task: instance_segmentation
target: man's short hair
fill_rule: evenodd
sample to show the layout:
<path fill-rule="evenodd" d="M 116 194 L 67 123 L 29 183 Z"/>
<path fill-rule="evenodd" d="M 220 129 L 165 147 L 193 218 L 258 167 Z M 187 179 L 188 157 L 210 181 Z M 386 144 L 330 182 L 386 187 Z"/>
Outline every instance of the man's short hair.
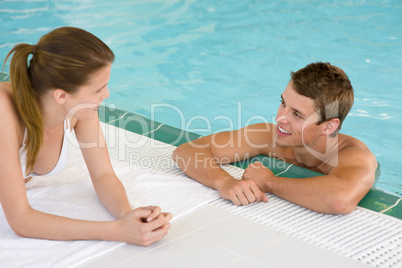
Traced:
<path fill-rule="evenodd" d="M 343 70 L 329 63 L 316 62 L 318 63 L 312 63 L 301 69 L 295 72 L 291 72 L 291 82 L 292 80 L 294 90 L 299 94 L 313 99 L 315 106 L 315 110 L 319 112 L 320 118 L 317 124 L 320 124 L 334 118 L 338 118 L 341 121 L 337 130 L 339 131 L 344 120 L 352 107 L 354 100 L 353 88 L 349 79 Z"/>

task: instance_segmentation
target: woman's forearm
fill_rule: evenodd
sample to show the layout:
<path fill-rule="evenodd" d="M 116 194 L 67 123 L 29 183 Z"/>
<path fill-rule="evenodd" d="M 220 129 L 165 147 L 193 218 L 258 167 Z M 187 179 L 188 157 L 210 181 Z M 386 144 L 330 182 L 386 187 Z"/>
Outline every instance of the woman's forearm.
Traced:
<path fill-rule="evenodd" d="M 132 209 L 129 203 L 125 188 L 119 179 L 113 174 L 106 174 L 101 178 L 97 179 L 93 184 L 99 199 L 105 208 L 112 214 L 115 219 L 120 219 L 129 213 Z"/>
<path fill-rule="evenodd" d="M 50 214 L 35 210 L 30 208 L 24 215 L 12 222 L 10 222 L 10 225 L 15 232 L 20 236 L 25 237 L 55 240 L 97 240 L 122 241 L 122 238 L 119 234 L 118 221 L 108 221 L 102 222 L 94 221 L 78 220 Z"/>

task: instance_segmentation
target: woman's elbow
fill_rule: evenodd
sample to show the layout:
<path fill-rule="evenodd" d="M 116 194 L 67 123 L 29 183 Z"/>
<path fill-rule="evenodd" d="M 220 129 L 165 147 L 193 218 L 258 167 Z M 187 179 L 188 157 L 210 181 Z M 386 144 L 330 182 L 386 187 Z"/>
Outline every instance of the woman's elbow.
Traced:
<path fill-rule="evenodd" d="M 14 221 L 9 221 L 9 225 L 12 230 L 13 230 L 15 234 L 21 237 L 27 238 L 31 237 L 30 235 L 27 227 L 23 220 L 12 220 Z"/>
<path fill-rule="evenodd" d="M 13 213 L 6 215 L 7 220 L 10 227 L 14 232 L 16 234 L 21 237 L 32 237 L 29 226 L 32 222 L 30 215 L 34 210 L 29 206 L 22 209 L 16 209 Z"/>

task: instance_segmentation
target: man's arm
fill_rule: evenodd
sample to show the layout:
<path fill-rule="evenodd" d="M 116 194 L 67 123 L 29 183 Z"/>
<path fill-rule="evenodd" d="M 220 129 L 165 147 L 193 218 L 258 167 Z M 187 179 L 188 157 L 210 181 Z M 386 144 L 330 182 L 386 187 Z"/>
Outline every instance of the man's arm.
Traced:
<path fill-rule="evenodd" d="M 197 181 L 207 186 L 218 190 L 221 196 L 226 199 L 230 199 L 235 205 L 246 205 L 253 202 L 264 201 L 268 201 L 267 197 L 263 194 L 257 186 L 254 181 L 246 180 L 236 180 L 223 170 L 219 165 L 235 162 L 261 154 L 267 146 L 271 146 L 268 142 L 270 136 L 273 130 L 271 124 L 255 124 L 239 130 L 217 133 L 180 145 L 174 152 L 172 157 L 183 171 L 186 174 Z"/>
<path fill-rule="evenodd" d="M 262 191 L 272 193 L 291 202 L 318 212 L 332 214 L 347 214 L 353 211 L 362 198 L 364 197 L 373 185 L 375 178 L 375 171 L 377 167 L 377 162 L 375 156 L 369 151 L 357 148 L 351 148 L 343 150 L 339 154 L 339 164 L 331 170 L 328 175 L 299 179 L 274 176 L 272 172 L 260 163 L 250 164 L 243 175 L 243 179 L 249 179 L 254 180 Z"/>

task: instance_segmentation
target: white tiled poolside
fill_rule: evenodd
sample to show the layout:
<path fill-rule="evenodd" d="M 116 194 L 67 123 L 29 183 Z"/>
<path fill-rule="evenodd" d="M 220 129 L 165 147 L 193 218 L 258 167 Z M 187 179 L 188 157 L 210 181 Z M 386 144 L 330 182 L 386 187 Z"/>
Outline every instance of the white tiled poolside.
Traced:
<path fill-rule="evenodd" d="M 350 215 L 326 215 L 311 211 L 269 194 L 269 203 L 258 203 L 239 207 L 226 200 L 217 199 L 173 221 L 168 236 L 148 247 L 124 245 L 78 266 L 82 268 L 103 267 L 293 267 L 320 268 L 335 267 L 402 267 L 402 221 L 398 219 L 359 207 Z M 136 150 L 141 156 L 168 157 L 174 148 L 146 147 Z M 242 169 L 225 165 L 224 169 L 236 178 L 241 178 Z M 175 174 L 182 173 L 176 166 L 164 171 Z M 127 138 L 138 134 L 126 132 L 124 137 L 131 141 L 139 138 Z M 118 153 L 109 148 L 112 156 Z M 160 142 L 152 141 L 154 145 Z"/>
<path fill-rule="evenodd" d="M 306 267 L 310 268 L 335 267 L 371 267 L 369 265 L 329 251 L 277 232 L 272 229 L 246 219 L 211 205 L 206 205 L 193 212 L 173 222 L 169 234 L 163 239 L 147 248 L 129 245 L 124 245 L 79 267 L 102 267 Z"/>

